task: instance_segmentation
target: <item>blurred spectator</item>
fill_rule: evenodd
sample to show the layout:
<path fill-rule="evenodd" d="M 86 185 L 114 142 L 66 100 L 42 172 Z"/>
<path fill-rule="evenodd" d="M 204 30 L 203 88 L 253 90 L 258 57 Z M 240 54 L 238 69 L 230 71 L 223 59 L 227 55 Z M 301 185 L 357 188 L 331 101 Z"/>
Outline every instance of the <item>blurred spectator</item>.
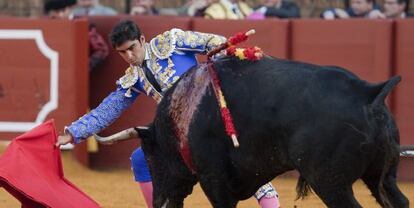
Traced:
<path fill-rule="evenodd" d="M 187 2 L 183 5 L 177 8 L 164 8 L 160 10 L 160 14 L 165 14 L 165 9 L 173 10 L 168 13 L 171 15 L 189 16 L 200 17 L 205 17 L 204 13 L 207 8 L 208 7 L 213 3 L 217 2 L 217 0 L 187 0 Z"/>
<path fill-rule="evenodd" d="M 159 12 L 155 7 L 155 1 L 153 0 L 132 0 L 131 3 L 131 9 L 130 14 L 133 15 L 158 15 L 159 13 Z"/>
<path fill-rule="evenodd" d="M 290 18 L 296 18 L 300 17 L 300 10 L 298 6 L 295 2 L 283 0 L 262 0 L 262 5 L 256 8 L 255 13 L 259 13 L 267 17 Z"/>
<path fill-rule="evenodd" d="M 116 15 L 117 13 L 114 9 L 100 5 L 99 0 L 79 0 L 78 6 L 73 10 L 73 14 L 76 16 L 85 16 L 104 15 Z"/>
<path fill-rule="evenodd" d="M 219 1 L 212 4 L 205 10 L 205 18 L 218 19 L 243 19 L 250 15 L 252 12 L 252 10 L 244 1 L 240 0 L 219 0 Z"/>
<path fill-rule="evenodd" d="M 408 5 L 406 1 L 407 0 L 385 0 L 384 3 L 383 7 L 385 16 L 388 18 L 401 18 L 412 17 L 413 15 L 414 14 L 408 13 Z"/>
<path fill-rule="evenodd" d="M 189 16 L 200 17 L 204 17 L 205 15 L 205 11 L 211 4 L 218 2 L 215 0 L 189 0 L 187 4 L 187 15 Z"/>
<path fill-rule="evenodd" d="M 72 15 L 73 8 L 76 4 L 76 0 L 48 0 L 44 5 L 44 14 L 48 17 L 54 19 L 73 19 L 73 13 Z"/>
<path fill-rule="evenodd" d="M 336 18 L 343 19 L 359 17 L 368 18 L 385 18 L 385 15 L 379 10 L 378 6 L 374 4 L 374 0 L 351 0 L 351 6 L 345 10 L 339 8 L 335 8 L 329 9 L 323 12 L 321 16 L 325 19 L 334 19 Z"/>
<path fill-rule="evenodd" d="M 105 42 L 103 37 L 98 33 L 95 25 L 91 24 L 89 27 L 89 34 L 88 32 L 89 40 L 89 70 L 91 71 L 101 64 L 106 58 L 109 54 L 109 49 L 107 43 Z"/>
<path fill-rule="evenodd" d="M 89 40 L 89 71 L 93 70 L 97 66 L 108 56 L 109 50 L 108 46 L 101 35 L 97 33 L 95 25 L 90 25 L 88 34 Z M 46 16 L 55 19 L 72 19 L 73 15 L 72 14 L 73 7 L 76 3 L 76 0 L 48 0 L 44 5 L 44 12 Z"/>

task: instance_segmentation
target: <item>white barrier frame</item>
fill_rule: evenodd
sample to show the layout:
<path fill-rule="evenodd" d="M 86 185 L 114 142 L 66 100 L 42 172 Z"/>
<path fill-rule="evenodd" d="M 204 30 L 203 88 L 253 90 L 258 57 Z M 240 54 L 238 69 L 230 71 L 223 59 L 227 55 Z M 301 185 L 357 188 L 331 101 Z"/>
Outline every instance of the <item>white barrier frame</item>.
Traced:
<path fill-rule="evenodd" d="M 58 53 L 50 48 L 46 43 L 44 39 L 43 34 L 41 30 L 32 30 L 20 29 L 16 30 L 8 29 L 0 29 L 0 40 L 9 39 L 15 40 L 19 40 L 34 39 L 38 48 L 42 54 L 50 60 L 50 69 L 51 73 L 50 80 L 50 99 L 41 109 L 38 113 L 35 122 L 20 122 L 4 121 L 0 121 L 0 132 L 25 132 L 44 122 L 44 121 L 49 113 L 54 110 L 58 108 L 58 77 L 59 73 L 58 62 Z"/>

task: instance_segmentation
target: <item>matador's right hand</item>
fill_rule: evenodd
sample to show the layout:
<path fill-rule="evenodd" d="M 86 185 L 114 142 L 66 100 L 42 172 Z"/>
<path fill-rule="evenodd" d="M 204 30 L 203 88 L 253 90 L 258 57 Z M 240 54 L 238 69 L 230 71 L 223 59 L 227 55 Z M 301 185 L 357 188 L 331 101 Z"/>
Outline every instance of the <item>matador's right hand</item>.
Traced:
<path fill-rule="evenodd" d="M 58 147 L 61 145 L 64 145 L 69 143 L 73 143 L 74 141 L 74 140 L 72 136 L 73 135 L 68 134 L 64 134 L 66 135 L 62 135 L 58 136 L 57 142 L 56 142 L 55 146 Z"/>

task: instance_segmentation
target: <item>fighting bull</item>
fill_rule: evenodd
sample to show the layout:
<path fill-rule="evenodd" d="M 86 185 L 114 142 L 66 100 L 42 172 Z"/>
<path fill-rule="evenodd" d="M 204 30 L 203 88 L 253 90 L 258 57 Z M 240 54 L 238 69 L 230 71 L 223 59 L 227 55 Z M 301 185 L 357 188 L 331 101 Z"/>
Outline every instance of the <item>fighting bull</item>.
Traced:
<path fill-rule="evenodd" d="M 239 147 L 235 147 L 227 135 L 216 95 L 212 86 L 207 64 L 197 66 L 189 71 L 167 92 L 158 107 L 155 119 L 149 128 L 138 128 L 146 158 L 150 165 L 154 188 L 154 207 L 182 207 L 184 198 L 191 193 L 195 183 L 199 181 L 203 190 L 214 207 L 236 207 L 238 201 L 251 197 L 259 187 L 277 176 L 290 170 L 297 170 L 300 174 L 297 186 L 298 198 L 305 197 L 310 190 L 314 191 L 328 207 L 361 207 L 353 195 L 352 184 L 358 179 L 362 179 L 382 207 L 409 207 L 409 202 L 396 185 L 396 174 L 399 158 L 399 135 L 394 119 L 384 103 L 384 99 L 400 80 L 399 76 L 382 83 L 372 84 L 362 80 L 349 71 L 338 67 L 320 66 L 279 59 L 265 56 L 259 61 L 240 60 L 234 57 L 228 57 L 217 60 L 212 64 L 216 71 L 221 82 L 221 87 L 232 115 L 233 122 L 238 134 Z"/>

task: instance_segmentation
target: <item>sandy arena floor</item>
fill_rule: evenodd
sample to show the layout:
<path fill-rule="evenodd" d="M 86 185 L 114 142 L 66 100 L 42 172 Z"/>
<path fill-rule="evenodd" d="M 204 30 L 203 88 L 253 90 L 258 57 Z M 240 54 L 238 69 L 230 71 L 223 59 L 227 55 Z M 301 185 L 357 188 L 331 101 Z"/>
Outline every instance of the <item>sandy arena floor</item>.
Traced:
<path fill-rule="evenodd" d="M 62 157 L 65 177 L 78 186 L 82 190 L 94 199 L 104 208 L 130 208 L 145 207 L 145 202 L 140 194 L 138 186 L 133 181 L 131 172 L 128 170 L 112 170 L 98 171 L 88 169 L 82 166 L 74 160 L 70 152 L 63 152 Z M 290 178 L 279 178 L 272 181 L 279 193 L 283 208 L 292 208 L 296 206 L 298 208 L 314 208 L 325 207 L 319 198 L 313 194 L 304 201 L 294 201 L 296 194 L 295 190 L 296 184 L 296 179 Z M 194 208 L 204 208 L 211 207 L 207 199 L 204 195 L 199 185 L 197 185 L 192 193 L 185 201 L 185 207 Z M 372 197 L 363 183 L 359 180 L 354 186 L 354 191 L 358 200 L 363 206 L 368 208 L 375 207 L 379 207 Z M 0 189 L 0 208 L 16 208 L 20 207 L 20 203 L 10 195 L 4 189 Z M 409 199 L 412 205 L 414 202 L 414 182 L 408 183 L 402 182 L 398 184 L 402 191 Z M 253 198 L 240 202 L 238 207 L 245 208 L 258 207 L 257 203 Z M 4 147 L 0 147 L 0 154 L 4 151 Z"/>

